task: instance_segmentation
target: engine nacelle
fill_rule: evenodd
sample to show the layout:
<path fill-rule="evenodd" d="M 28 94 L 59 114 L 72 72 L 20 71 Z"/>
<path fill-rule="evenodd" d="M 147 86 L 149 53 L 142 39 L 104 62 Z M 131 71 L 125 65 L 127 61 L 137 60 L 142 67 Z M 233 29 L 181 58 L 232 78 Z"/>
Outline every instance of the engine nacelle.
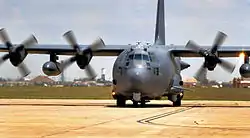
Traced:
<path fill-rule="evenodd" d="M 246 63 L 244 65 L 243 63 L 239 70 L 240 73 L 242 77 L 246 78 L 250 78 L 250 64 Z"/>
<path fill-rule="evenodd" d="M 204 62 L 205 68 L 206 66 L 209 71 L 213 71 L 215 68 L 217 64 L 218 62 L 219 64 L 219 62 L 218 58 L 214 55 L 210 55 L 206 57 L 205 58 L 205 64 Z"/>
<path fill-rule="evenodd" d="M 44 62 L 42 69 L 44 74 L 46 74 L 48 76 L 56 76 L 60 74 L 61 72 L 60 68 L 58 67 L 60 67 L 60 63 L 56 62 L 49 61 L 45 63 Z"/>
<path fill-rule="evenodd" d="M 21 64 L 27 55 L 28 54 L 26 50 L 25 50 L 23 46 L 18 46 L 20 47 L 16 47 L 12 48 L 10 52 L 9 51 L 10 61 L 12 64 L 12 65 L 17 67 L 20 63 Z"/>

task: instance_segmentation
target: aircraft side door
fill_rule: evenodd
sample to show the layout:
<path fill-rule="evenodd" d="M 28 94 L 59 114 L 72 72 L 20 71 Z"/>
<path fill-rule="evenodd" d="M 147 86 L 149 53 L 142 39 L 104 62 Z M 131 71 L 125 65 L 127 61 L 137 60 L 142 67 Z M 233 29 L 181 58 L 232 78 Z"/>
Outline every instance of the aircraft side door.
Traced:
<path fill-rule="evenodd" d="M 159 76 L 160 74 L 160 67 L 158 63 L 151 63 L 151 68 L 152 72 L 154 75 Z"/>
<path fill-rule="evenodd" d="M 150 60 L 151 61 L 150 66 L 152 71 L 154 75 L 159 76 L 160 74 L 160 66 L 159 61 L 156 57 L 154 53 L 149 52 Z"/>
<path fill-rule="evenodd" d="M 125 72 L 128 68 L 131 61 L 132 58 L 133 60 L 133 57 L 130 57 L 134 55 L 129 54 L 128 50 L 125 54 L 124 52 L 124 55 L 120 57 L 120 62 L 118 68 L 118 73 L 120 76 L 124 75 Z"/>

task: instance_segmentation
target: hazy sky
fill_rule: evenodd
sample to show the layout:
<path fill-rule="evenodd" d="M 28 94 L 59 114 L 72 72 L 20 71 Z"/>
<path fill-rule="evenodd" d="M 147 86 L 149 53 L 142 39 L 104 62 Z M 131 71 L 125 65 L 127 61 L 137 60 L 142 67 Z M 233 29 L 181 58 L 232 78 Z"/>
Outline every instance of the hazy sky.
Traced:
<path fill-rule="evenodd" d="M 62 34 L 70 29 L 74 31 L 80 44 L 89 44 L 98 36 L 102 37 L 106 44 L 135 44 L 136 41 L 149 42 L 153 42 L 155 25 L 156 7 L 157 0 L 70 0 L 55 0 L 51 1 L 25 0 L 0 0 L 0 27 L 6 28 L 10 36 L 13 43 L 18 43 L 27 38 L 29 34 L 33 33 L 37 38 L 40 44 L 66 44 L 66 41 L 62 38 Z M 165 0 L 166 18 L 167 27 L 166 28 L 166 42 L 169 44 L 180 44 L 185 45 L 187 41 L 191 39 L 200 44 L 212 44 L 215 35 L 218 30 L 223 31 L 229 36 L 224 45 L 250 45 L 250 20 L 249 16 L 250 10 L 250 0 L 166 0 Z M 43 74 L 41 68 L 44 62 L 49 60 L 49 55 L 28 55 L 25 61 L 33 72 L 28 77 L 33 77 L 39 74 Z M 107 68 L 107 78 L 111 78 L 113 64 L 116 57 L 94 57 L 91 63 L 99 75 L 102 67 Z M 238 69 L 242 61 L 236 58 L 230 58 L 230 62 L 238 64 L 235 72 L 231 75 L 227 73 L 217 66 L 215 72 L 209 74 L 209 79 L 228 80 L 235 76 L 239 76 Z M 0 75 L 4 77 L 15 77 L 19 75 L 17 69 L 11 66 L 8 60 L 0 68 Z M 184 77 L 192 76 L 202 63 L 204 59 L 182 59 L 191 64 L 191 67 L 182 73 Z M 66 79 L 70 79 L 85 76 L 85 72 L 80 70 L 75 63 L 65 72 Z M 68 57 L 61 56 L 60 60 Z"/>

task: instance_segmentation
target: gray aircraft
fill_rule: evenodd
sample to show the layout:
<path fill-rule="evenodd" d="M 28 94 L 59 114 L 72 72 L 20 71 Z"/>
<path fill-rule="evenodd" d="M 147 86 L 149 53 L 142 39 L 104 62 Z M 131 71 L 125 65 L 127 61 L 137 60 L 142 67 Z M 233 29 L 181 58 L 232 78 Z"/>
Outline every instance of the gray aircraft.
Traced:
<path fill-rule="evenodd" d="M 80 69 L 85 69 L 88 75 L 92 79 L 96 77 L 96 74 L 90 64 L 89 64 L 93 56 L 118 56 L 113 67 L 113 89 L 112 93 L 113 97 L 117 102 L 117 106 L 126 106 L 126 100 L 132 100 L 134 105 L 138 105 L 139 102 L 142 106 L 148 101 L 154 99 L 159 99 L 164 96 L 168 97 L 169 100 L 173 102 L 173 106 L 181 106 L 181 101 L 184 95 L 185 89 L 182 87 L 183 83 L 181 75 L 181 71 L 189 67 L 190 65 L 182 61 L 180 57 L 204 57 L 204 63 L 194 77 L 201 82 L 207 81 L 206 77 L 207 71 L 213 71 L 217 64 L 218 64 L 228 72 L 232 73 L 235 67 L 235 66 L 218 57 L 237 57 L 240 53 L 244 52 L 245 56 L 245 63 L 241 66 L 240 71 L 241 76 L 246 77 L 250 77 L 250 65 L 249 63 L 250 47 L 234 46 L 221 46 L 227 35 L 219 31 L 212 46 L 200 46 L 191 40 L 184 46 L 166 45 L 165 40 L 165 28 L 164 5 L 164 0 L 158 0 L 155 34 L 155 40 L 152 45 L 148 44 L 137 43 L 136 45 L 105 45 L 102 39 L 99 38 L 89 45 L 79 45 L 72 31 L 68 31 L 63 35 L 71 46 L 65 45 L 47 45 L 37 44 L 37 40 L 33 35 L 20 44 L 12 44 L 4 28 L 0 30 L 0 37 L 5 45 L 0 45 L 0 52 L 9 52 L 0 59 L 0 64 L 9 59 L 13 66 L 17 67 L 23 77 L 27 76 L 30 72 L 26 65 L 23 62 L 28 53 L 35 54 L 50 54 L 50 60 L 44 64 L 42 68 L 44 73 L 49 76 L 54 76 L 58 75 L 69 66 L 75 62 L 76 62 Z M 74 55 L 65 61 L 58 61 L 58 55 Z"/>

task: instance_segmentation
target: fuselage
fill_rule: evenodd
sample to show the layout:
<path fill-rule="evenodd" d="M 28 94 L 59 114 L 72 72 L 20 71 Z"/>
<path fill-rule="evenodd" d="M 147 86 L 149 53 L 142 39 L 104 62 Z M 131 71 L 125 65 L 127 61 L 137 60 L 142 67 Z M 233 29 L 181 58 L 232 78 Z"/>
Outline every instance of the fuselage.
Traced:
<path fill-rule="evenodd" d="M 171 54 L 167 48 L 161 48 L 164 46 L 152 46 L 150 47 L 138 47 L 125 50 L 118 56 L 114 64 L 113 71 L 113 78 L 115 82 L 115 90 L 116 94 L 121 95 L 129 99 L 132 97 L 133 93 L 140 93 L 144 99 L 154 99 L 158 98 L 162 96 L 168 92 L 169 88 L 172 86 L 174 77 L 175 78 L 178 67 L 176 67 L 177 62 L 175 58 L 172 58 Z"/>

